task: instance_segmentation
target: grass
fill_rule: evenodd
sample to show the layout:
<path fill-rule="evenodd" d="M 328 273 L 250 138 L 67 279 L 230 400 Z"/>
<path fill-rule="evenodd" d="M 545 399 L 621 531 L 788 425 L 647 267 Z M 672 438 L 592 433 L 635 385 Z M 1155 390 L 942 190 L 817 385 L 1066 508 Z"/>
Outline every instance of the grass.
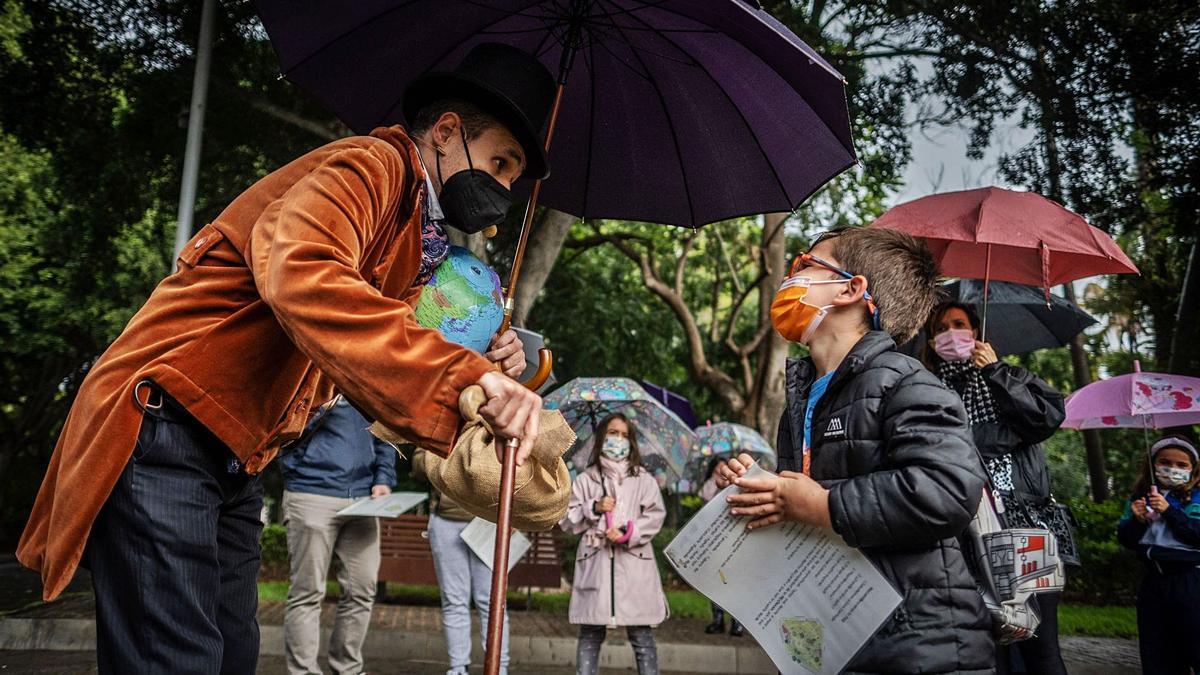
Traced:
<path fill-rule="evenodd" d="M 258 594 L 260 602 L 282 602 L 286 600 L 289 586 L 289 581 L 259 581 L 258 583 Z M 329 581 L 327 584 L 327 593 L 335 595 L 340 593 L 340 587 L 337 582 Z"/>
<path fill-rule="evenodd" d="M 1132 639 L 1137 637 L 1136 611 L 1132 607 L 1062 604 L 1059 608 L 1059 631 L 1061 635 Z M 536 592 L 527 600 L 526 593 L 515 591 L 509 593 L 509 607 L 515 610 L 531 609 L 535 611 L 558 614 L 567 614 L 571 593 L 562 592 Z M 697 592 L 689 590 L 671 590 L 666 593 L 672 617 L 707 620 L 711 615 L 709 600 Z M 437 587 L 387 584 L 387 602 L 397 604 L 435 606 L 439 605 L 439 592 Z M 260 602 L 283 602 L 286 598 L 288 585 L 287 581 L 260 581 L 258 585 Z M 341 590 L 336 582 L 328 581 L 327 592 L 336 596 Z"/>
<path fill-rule="evenodd" d="M 1064 604 L 1059 606 L 1059 631 L 1061 635 L 1133 639 L 1137 638 L 1136 610 L 1131 607 L 1109 606 L 1095 606 Z"/>

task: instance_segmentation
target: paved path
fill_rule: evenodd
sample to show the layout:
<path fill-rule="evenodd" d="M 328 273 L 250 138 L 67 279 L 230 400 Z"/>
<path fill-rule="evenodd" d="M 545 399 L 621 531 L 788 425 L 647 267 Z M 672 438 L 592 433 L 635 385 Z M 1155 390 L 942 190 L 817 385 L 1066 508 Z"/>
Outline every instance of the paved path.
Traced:
<path fill-rule="evenodd" d="M 59 601 L 40 605 L 40 584 L 36 575 L 20 567 L 11 556 L 0 557 L 0 649 L 26 651 L 0 651 L 0 675 L 12 673 L 94 673 L 94 604 L 86 574 L 82 572 Z M 444 649 L 439 610 L 435 607 L 376 604 L 366 650 L 372 673 L 444 673 Z M 704 621 L 672 618 L 656 630 L 663 670 L 676 673 L 775 673 L 766 658 L 751 638 L 704 635 Z M 528 611 L 511 611 L 513 673 L 571 673 L 577 629 L 563 615 Z M 1141 671 L 1135 641 L 1065 636 L 1060 643 L 1071 675 L 1131 675 Z M 284 673 L 282 657 L 282 602 L 262 603 L 258 616 L 264 636 L 259 672 L 271 675 Z M 633 668 L 632 654 L 622 631 L 612 633 L 602 655 L 602 664 L 618 672 Z M 325 602 L 322 615 L 322 626 L 331 627 L 335 603 Z M 478 625 L 473 631 L 478 641 Z"/>
<path fill-rule="evenodd" d="M 95 675 L 97 671 L 94 652 L 80 651 L 0 651 L 0 673 L 28 675 Z M 384 662 L 370 664 L 371 675 L 445 675 L 446 665 L 438 663 L 415 663 L 399 664 Z M 256 675 L 287 675 L 286 664 L 282 657 L 263 656 L 258 660 Z M 564 672 L 560 668 L 535 668 L 520 668 L 519 675 L 560 675 Z M 600 671 L 601 675 L 619 675 L 628 671 L 605 669 Z M 472 675 L 483 672 L 481 667 L 472 668 Z"/>

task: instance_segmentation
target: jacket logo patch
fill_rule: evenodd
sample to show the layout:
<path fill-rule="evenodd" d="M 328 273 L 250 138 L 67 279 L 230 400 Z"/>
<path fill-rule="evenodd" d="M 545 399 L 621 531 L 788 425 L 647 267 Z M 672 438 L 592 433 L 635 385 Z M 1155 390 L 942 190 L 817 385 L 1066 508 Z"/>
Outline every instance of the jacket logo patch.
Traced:
<path fill-rule="evenodd" d="M 845 424 L 844 420 L 842 416 L 836 416 L 831 418 L 824 433 L 823 437 L 826 438 L 845 437 L 846 433 Z"/>

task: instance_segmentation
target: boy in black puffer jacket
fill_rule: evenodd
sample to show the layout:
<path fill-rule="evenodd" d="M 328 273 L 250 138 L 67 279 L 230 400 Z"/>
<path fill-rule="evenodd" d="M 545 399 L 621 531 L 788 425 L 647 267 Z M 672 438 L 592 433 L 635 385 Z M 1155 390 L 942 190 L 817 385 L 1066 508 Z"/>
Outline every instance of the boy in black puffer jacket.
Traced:
<path fill-rule="evenodd" d="M 903 597 L 902 605 L 848 665 L 847 672 L 894 673 L 991 673 L 995 667 L 990 619 L 956 539 L 974 517 L 986 481 L 960 399 L 915 360 L 896 352 L 895 343 L 910 340 L 936 302 L 937 268 L 927 248 L 915 238 L 891 230 L 855 228 L 827 233 L 809 252 L 798 257 L 771 306 L 773 323 L 785 339 L 807 345 L 812 357 L 787 363 L 787 407 L 781 422 L 777 446 L 780 475 L 756 480 L 740 478 L 752 460 L 744 454 L 721 470 L 721 483 L 735 482 L 744 492 L 729 498 L 735 515 L 749 516 L 752 530 L 788 519 L 833 529 L 851 546 L 862 549 Z"/>

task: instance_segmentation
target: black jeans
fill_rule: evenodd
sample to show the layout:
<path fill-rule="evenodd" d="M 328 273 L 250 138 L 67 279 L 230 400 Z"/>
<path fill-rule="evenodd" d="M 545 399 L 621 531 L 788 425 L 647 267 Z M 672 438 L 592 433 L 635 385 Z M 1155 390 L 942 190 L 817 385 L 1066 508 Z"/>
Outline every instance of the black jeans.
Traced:
<path fill-rule="evenodd" d="M 1137 597 L 1137 610 L 1139 642 L 1143 672 L 1149 675 L 1189 675 L 1194 672 L 1200 672 L 1200 567 L 1194 566 L 1188 571 L 1174 570 L 1164 575 L 1156 571 L 1147 571 Z"/>
<path fill-rule="evenodd" d="M 172 675 L 254 673 L 258 660 L 257 578 L 260 561 L 262 489 L 259 479 L 240 471 L 230 450 L 175 402 L 156 392 L 151 395 L 152 405 L 162 398 L 162 407 L 146 409 L 134 453 L 95 521 L 84 558 L 91 571 L 96 601 L 98 666 L 100 674 L 165 673 Z"/>
<path fill-rule="evenodd" d="M 1026 673 L 1030 675 L 1068 675 L 1061 655 L 1058 630 L 1057 609 L 1062 593 L 1044 593 L 1035 595 L 1041 620 L 1036 632 L 1036 637 L 1005 647 L 997 646 L 997 671 L 1003 675 L 1007 673 Z"/>

